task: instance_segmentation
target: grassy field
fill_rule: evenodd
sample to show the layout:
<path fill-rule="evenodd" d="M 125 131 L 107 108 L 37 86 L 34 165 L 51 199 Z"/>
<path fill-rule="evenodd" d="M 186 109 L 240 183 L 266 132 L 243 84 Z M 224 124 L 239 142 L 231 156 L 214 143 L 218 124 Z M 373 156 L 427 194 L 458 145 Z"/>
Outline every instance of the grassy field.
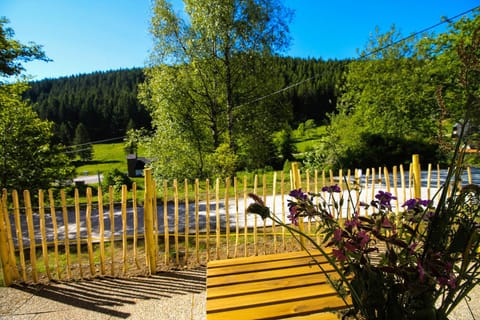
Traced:
<path fill-rule="evenodd" d="M 95 175 L 99 173 L 103 173 L 114 169 L 118 169 L 123 172 L 127 172 L 127 165 L 126 154 L 124 151 L 124 143 L 112 143 L 110 144 L 97 144 L 93 145 L 93 159 L 87 163 L 80 166 L 76 168 L 77 176 L 88 175 Z"/>
<path fill-rule="evenodd" d="M 76 168 L 77 176 L 93 175 L 102 174 L 113 169 L 117 169 L 123 172 L 127 172 L 127 161 L 123 143 L 112 143 L 108 144 L 97 144 L 93 145 L 93 160 L 81 165 Z M 315 146 L 319 143 L 321 137 L 325 134 L 326 130 L 324 126 L 311 128 L 300 131 L 296 129 L 293 133 L 294 142 L 297 151 L 297 155 L 313 150 Z M 142 156 L 141 150 L 138 156 Z"/>

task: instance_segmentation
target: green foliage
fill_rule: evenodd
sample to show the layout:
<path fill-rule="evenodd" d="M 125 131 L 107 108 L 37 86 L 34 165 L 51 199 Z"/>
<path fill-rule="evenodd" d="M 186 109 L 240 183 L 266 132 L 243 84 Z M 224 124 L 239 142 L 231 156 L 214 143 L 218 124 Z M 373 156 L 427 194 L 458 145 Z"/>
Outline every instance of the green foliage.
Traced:
<path fill-rule="evenodd" d="M 207 170 L 212 177 L 217 177 L 224 178 L 231 177 L 235 176 L 237 166 L 238 158 L 228 144 L 224 143 L 218 147 L 214 153 L 207 155 L 206 160 L 207 166 L 208 166 Z"/>
<path fill-rule="evenodd" d="M 27 103 L 22 100 L 21 95 L 27 84 L 17 83 L 13 84 L 0 86 L 0 181 L 1 188 L 22 190 L 27 189 L 31 190 L 46 189 L 54 183 L 62 185 L 73 177 L 73 168 L 62 147 L 52 143 L 52 123 L 40 120 L 37 115 Z"/>
<path fill-rule="evenodd" d="M 286 127 L 288 128 L 277 132 L 274 135 L 273 142 L 276 148 L 276 156 L 280 165 L 276 167 L 280 167 L 286 161 L 290 161 L 294 159 L 294 154 L 296 150 L 294 142 L 292 135 L 292 131 L 290 127 Z"/>
<path fill-rule="evenodd" d="M 93 149 L 88 131 L 86 127 L 83 123 L 79 123 L 75 131 L 75 135 L 73 141 L 74 146 L 75 144 L 76 153 L 80 158 L 83 162 L 91 160 L 93 156 Z"/>
<path fill-rule="evenodd" d="M 291 114 L 288 105 L 279 102 L 277 97 L 258 101 L 254 100 L 283 86 L 282 79 L 276 76 L 271 56 L 286 47 L 290 13 L 277 0 L 219 2 L 208 0 L 185 1 L 185 18 L 174 12 L 169 2 L 157 0 L 155 4 L 151 30 L 155 40 L 155 49 L 152 56 L 153 67 L 147 70 L 147 82 L 142 88 L 140 97 L 151 113 L 156 136 L 150 141 L 154 168 L 164 176 L 171 177 L 171 173 L 177 172 L 184 176 L 209 174 L 205 161 L 225 142 L 238 158 L 234 163 L 247 168 L 264 167 L 273 157 L 257 151 L 272 150 L 272 134 L 285 125 Z M 172 164 L 171 158 L 175 159 L 175 168 L 166 168 Z"/>
<path fill-rule="evenodd" d="M 471 21 L 478 21 L 479 17 L 475 16 L 453 25 L 446 33 L 436 37 L 428 36 L 397 41 L 402 36 L 393 28 L 384 34 L 377 33 L 365 50 L 365 58 L 350 62 L 336 113 L 330 115 L 330 125 L 325 143 L 309 157 L 309 163 L 324 167 L 349 167 L 357 165 L 383 165 L 393 161 L 403 162 L 396 150 L 403 149 L 408 152 L 418 152 L 423 159 L 430 159 L 434 163 L 443 161 L 452 144 L 447 138 L 451 128 L 444 126 L 448 117 L 456 119 L 464 112 L 467 99 L 466 91 L 458 85 L 462 80 L 460 56 L 457 46 L 463 42 L 472 41 Z M 369 147 L 377 148 L 374 153 L 385 155 L 384 157 L 372 156 Z M 472 83 L 477 76 L 469 76 L 470 88 L 479 88 Z M 386 155 L 378 152 L 382 149 L 394 154 Z"/>
<path fill-rule="evenodd" d="M 122 185 L 126 185 L 129 189 L 132 187 L 133 182 L 128 176 L 128 174 L 116 168 L 111 170 L 104 173 L 102 185 L 107 186 L 113 186 L 116 191 L 117 191 L 121 190 L 122 186 Z"/>

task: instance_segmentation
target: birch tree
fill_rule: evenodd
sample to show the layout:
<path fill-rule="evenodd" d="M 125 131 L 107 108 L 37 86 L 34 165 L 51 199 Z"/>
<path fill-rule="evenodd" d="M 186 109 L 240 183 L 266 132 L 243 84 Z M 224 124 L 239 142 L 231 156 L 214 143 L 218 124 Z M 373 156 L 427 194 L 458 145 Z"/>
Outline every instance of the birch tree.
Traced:
<path fill-rule="evenodd" d="M 155 159 L 154 166 L 165 176 L 199 176 L 216 173 L 212 168 L 222 167 L 222 163 L 211 163 L 219 159 L 228 162 L 227 166 L 233 170 L 240 167 L 256 167 L 268 164 L 270 152 L 273 144 L 273 132 L 284 126 L 291 115 L 289 107 L 280 103 L 275 96 L 265 98 L 268 94 L 282 87 L 283 83 L 274 73 L 269 58 L 287 48 L 290 40 L 288 26 L 292 12 L 283 6 L 280 0 L 184 0 L 184 9 L 177 12 L 167 0 L 156 0 L 154 7 L 151 29 L 155 44 L 151 58 L 151 64 L 146 73 L 147 79 L 141 90 L 140 97 L 152 114 L 155 135 L 150 139 L 150 157 Z"/>

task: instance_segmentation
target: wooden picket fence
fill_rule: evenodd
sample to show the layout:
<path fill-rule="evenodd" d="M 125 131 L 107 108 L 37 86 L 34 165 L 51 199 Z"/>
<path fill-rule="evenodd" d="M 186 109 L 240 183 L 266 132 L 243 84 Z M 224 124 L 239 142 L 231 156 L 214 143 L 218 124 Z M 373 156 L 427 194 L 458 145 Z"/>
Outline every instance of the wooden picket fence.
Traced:
<path fill-rule="evenodd" d="M 333 172 L 329 171 L 301 172 L 295 163 L 289 173 L 275 172 L 271 175 L 255 175 L 253 183 L 246 178 L 216 179 L 212 183 L 207 179 L 202 187 L 198 179 L 193 182 L 165 181 L 159 187 L 153 179 L 150 169 L 145 170 L 145 185 L 143 197 L 138 197 L 135 183 L 130 191 L 124 185 L 121 190 L 121 201 L 115 201 L 113 186 L 105 196 L 100 187 L 94 197 L 92 188 L 86 188 L 86 203 L 80 203 L 79 190 L 75 189 L 74 206 L 68 206 L 65 192 L 60 190 L 60 199 L 56 199 L 52 190 L 39 191 L 34 205 L 29 190 L 23 191 L 23 202 L 16 190 L 9 192 L 3 189 L 0 211 L 0 253 L 4 284 L 8 286 L 17 281 L 38 283 L 53 280 L 65 280 L 89 278 L 99 276 L 123 276 L 137 273 L 150 274 L 170 268 L 204 265 L 211 260 L 293 251 L 300 249 L 297 243 L 284 229 L 254 215 L 246 214 L 245 209 L 250 202 L 248 194 L 254 193 L 263 198 L 265 202 L 284 222 L 288 222 L 287 202 L 289 190 L 301 187 L 304 191 L 319 193 L 323 186 L 338 184 L 344 189 L 349 189 L 355 201 L 343 201 L 343 207 L 337 210 L 339 220 L 351 214 L 359 201 L 370 202 L 378 190 L 385 190 L 397 196 L 396 211 L 409 198 L 431 198 L 442 184 L 439 166 L 434 170 L 428 165 L 426 181 L 421 181 L 419 157 L 414 156 L 412 163 L 405 172 L 403 166 L 388 168 Z M 303 228 L 309 232 L 315 232 L 310 220 L 305 222 Z M 467 170 L 470 184 L 472 174 Z"/>

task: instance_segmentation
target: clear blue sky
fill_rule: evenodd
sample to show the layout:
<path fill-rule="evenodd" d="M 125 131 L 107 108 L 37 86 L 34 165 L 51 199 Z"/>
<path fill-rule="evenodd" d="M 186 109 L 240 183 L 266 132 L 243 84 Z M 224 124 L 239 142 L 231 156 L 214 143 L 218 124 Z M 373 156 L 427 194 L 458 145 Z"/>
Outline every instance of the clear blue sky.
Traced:
<path fill-rule="evenodd" d="M 97 71 L 114 70 L 124 68 L 143 67 L 152 47 L 152 40 L 148 30 L 151 13 L 151 0 L 0 0 L 0 15 L 10 20 L 9 26 L 15 30 L 15 38 L 23 43 L 34 42 L 43 46 L 45 53 L 54 61 L 48 63 L 36 61 L 26 64 L 27 72 L 36 79 L 53 78 Z M 393 23 L 405 36 L 440 22 L 442 16 L 451 17 L 480 5 L 480 0 L 315 0 L 284 0 L 285 5 L 295 10 L 295 16 L 290 28 L 293 41 L 287 55 L 298 57 L 307 57 L 327 59 L 357 58 L 357 49 L 363 49 L 370 35 L 377 25 L 381 31 L 387 31 Z M 174 0 L 178 9 L 180 0 Z"/>

